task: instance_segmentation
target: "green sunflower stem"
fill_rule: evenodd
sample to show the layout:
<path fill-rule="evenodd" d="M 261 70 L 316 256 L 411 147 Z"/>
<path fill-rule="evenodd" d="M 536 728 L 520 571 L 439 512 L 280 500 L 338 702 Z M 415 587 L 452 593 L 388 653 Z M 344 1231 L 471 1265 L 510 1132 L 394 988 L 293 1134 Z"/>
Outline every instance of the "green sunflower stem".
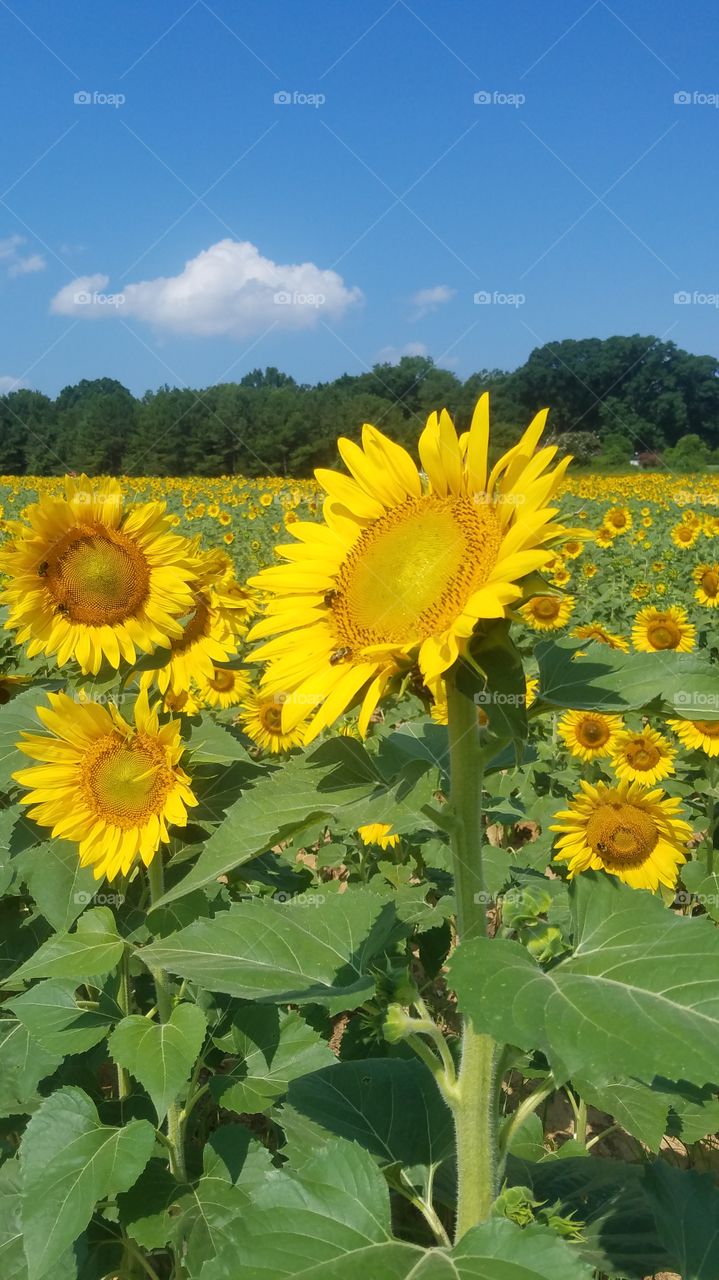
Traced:
<path fill-rule="evenodd" d="M 187 1175 L 184 1154 L 184 1142 L 180 1108 L 176 1099 L 169 1107 L 167 1115 L 167 1129 L 168 1145 L 171 1169 L 179 1181 L 187 1181 Z M 170 1020 L 173 1009 L 172 995 L 166 972 L 154 969 L 153 974 L 155 985 L 157 1009 L 161 1023 L 166 1023 Z M 158 850 L 147 869 L 150 889 L 150 897 L 152 907 L 164 894 L 164 875 L 161 851 Z"/>
<path fill-rule="evenodd" d="M 487 1219 L 498 1191 L 498 1172 L 499 1166 L 497 1105 L 500 1047 L 492 1038 L 477 1031 L 466 1017 L 463 1024 L 461 1062 L 452 1108 L 455 1123 L 458 1188 L 456 1239 L 460 1239 L 469 1229 Z M 449 679 L 447 683 L 450 762 L 450 802 L 452 818 L 451 836 L 459 945 L 472 938 L 487 935 L 486 902 L 482 864 L 482 793 L 484 754 L 480 743 L 476 705 Z"/>

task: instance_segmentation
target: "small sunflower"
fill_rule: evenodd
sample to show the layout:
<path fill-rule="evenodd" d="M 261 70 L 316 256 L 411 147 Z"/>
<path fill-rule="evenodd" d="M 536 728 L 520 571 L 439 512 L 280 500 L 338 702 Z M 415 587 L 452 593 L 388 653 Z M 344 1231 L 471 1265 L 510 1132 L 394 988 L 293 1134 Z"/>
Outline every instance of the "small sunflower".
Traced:
<path fill-rule="evenodd" d="M 575 602 L 574 596 L 537 595 L 532 597 L 520 608 L 519 612 L 524 621 L 535 631 L 550 631 L 562 628 L 566 623 L 574 608 Z"/>
<path fill-rule="evenodd" d="M 365 845 L 377 844 L 384 850 L 397 846 L 400 841 L 400 836 L 392 831 L 392 824 L 380 823 L 372 823 L 358 827 L 358 834 Z"/>
<path fill-rule="evenodd" d="M 30 792 L 22 801 L 29 806 L 28 815 L 41 825 L 50 827 L 52 836 L 78 843 L 80 864 L 93 866 L 95 879 L 127 874 L 138 855 L 148 866 L 162 844 L 169 841 L 168 823 L 180 827 L 187 825 L 187 809 L 197 803 L 190 786 L 190 779 L 179 764 L 184 749 L 178 721 L 160 725 L 156 711 L 149 708 L 146 692 L 141 692 L 134 704 L 134 727 L 127 723 L 114 706 L 74 700 L 63 693 L 48 693 L 50 707 L 37 707 L 37 715 L 52 736 L 24 732 L 17 748 L 40 763 L 16 772 L 13 779 Z"/>
<path fill-rule="evenodd" d="M 519 441 L 490 469 L 488 462 L 489 430 L 488 395 L 482 397 L 476 407 L 469 432 L 459 437 L 447 412 L 431 415 L 418 443 L 426 483 L 408 452 L 370 425 L 363 426 L 362 447 L 344 438 L 337 445 L 351 476 L 320 469 L 316 478 L 326 490 L 322 523 L 299 521 L 291 526 L 296 543 L 278 550 L 289 563 L 271 567 L 249 582 L 274 596 L 264 619 L 252 629 L 251 640 L 274 636 L 253 655 L 269 664 L 262 681 L 267 690 L 321 694 L 322 703 L 309 722 L 307 742 L 360 699 L 359 730 L 364 735 L 372 714 L 392 678 L 418 664 L 425 683 L 444 675 L 465 651 L 475 627 L 482 620 L 506 617 L 508 607 L 522 598 L 524 579 L 553 559 L 552 545 L 573 532 L 554 522 L 558 509 L 549 505 L 561 481 L 569 459 L 548 471 L 557 453 L 554 446 L 538 449 L 548 411 L 540 412 Z M 288 731 L 308 713 L 300 702 L 287 702 L 282 716 Z"/>
<path fill-rule="evenodd" d="M 673 528 L 671 532 L 671 540 L 675 545 L 681 549 L 689 549 L 695 544 L 699 536 L 701 526 L 682 523 Z"/>
<path fill-rule="evenodd" d="M 609 530 L 606 526 L 601 526 L 594 535 L 594 540 L 595 544 L 603 549 L 605 549 L 613 545 L 615 534 Z"/>
<path fill-rule="evenodd" d="M 305 728 L 301 724 L 288 731 L 283 729 L 283 706 L 286 700 L 282 693 L 249 693 L 240 708 L 238 720 L 247 736 L 258 746 L 273 753 L 285 752 L 296 746 L 304 745 Z"/>
<path fill-rule="evenodd" d="M 603 525 L 614 537 L 628 532 L 632 526 L 632 516 L 628 508 L 624 507 L 613 507 L 606 512 L 603 521 Z"/>
<path fill-rule="evenodd" d="M 627 652 L 629 651 L 629 644 L 624 638 L 609 631 L 601 623 L 591 623 L 575 627 L 572 631 L 572 636 L 580 639 L 596 641 L 608 645 L 610 648 Z"/>
<path fill-rule="evenodd" d="M 175 695 L 185 692 L 191 688 L 193 681 L 198 684 L 213 679 L 216 663 L 225 663 L 237 653 L 237 643 L 229 626 L 221 614 L 212 589 L 195 592 L 191 612 L 183 621 L 184 625 L 178 637 L 173 638 L 169 646 L 169 660 L 160 668 L 143 672 L 139 683 L 144 689 L 156 684 L 164 696 L 169 692 Z"/>
<path fill-rule="evenodd" d="M 586 762 L 597 758 L 609 756 L 612 750 L 615 736 L 622 726 L 621 716 L 607 715 L 591 711 L 568 711 L 563 714 L 558 723 L 558 731 L 572 755 Z"/>
<path fill-rule="evenodd" d="M 719 563 L 714 562 L 710 564 L 701 564 L 694 569 L 692 576 L 694 581 L 697 585 L 697 589 L 694 594 L 699 603 L 708 608 L 715 608 L 719 606 Z"/>
<path fill-rule="evenodd" d="M 696 628 L 688 622 L 688 617 L 685 609 L 678 605 L 661 610 L 651 607 L 641 610 L 636 616 L 632 631 L 632 639 L 635 649 L 641 652 L 676 650 L 680 652 L 688 652 L 693 649 L 696 637 Z"/>
<path fill-rule="evenodd" d="M 572 807 L 555 814 L 557 821 L 550 829 L 560 834 L 554 860 L 568 864 L 569 879 L 586 870 L 604 870 L 632 887 L 655 891 L 661 884 L 672 890 L 676 886 L 679 868 L 687 859 L 684 851 L 692 828 L 680 815 L 680 799 L 667 797 L 661 789 L 651 790 L 636 782 L 622 782 L 614 788 L 600 782 L 594 787 L 582 780 L 580 792 L 574 796 Z"/>
<path fill-rule="evenodd" d="M 171 531 L 164 504 L 155 502 L 124 508 L 121 486 L 113 479 L 94 485 L 85 475 L 65 480 L 65 498 L 45 497 L 27 509 L 28 526 L 18 525 L 0 553 L 0 568 L 9 578 L 0 598 L 10 608 L 6 627 L 16 631 L 15 643 L 28 645 L 28 657 L 44 653 L 63 666 L 74 657 L 84 674 L 97 674 L 104 658 L 117 670 L 122 659 L 134 664 L 138 649 L 149 653 L 183 633 L 179 618 L 190 609 L 197 564 L 191 543 Z"/>
<path fill-rule="evenodd" d="M 202 676 L 198 682 L 199 691 L 204 703 L 210 707 L 227 708 L 244 702 L 250 690 L 250 683 L 246 675 L 240 670 L 235 670 L 225 667 L 215 666 L 212 676 Z"/>
<path fill-rule="evenodd" d="M 611 764 L 615 773 L 621 780 L 642 782 L 648 785 L 654 785 L 674 772 L 674 761 L 676 753 L 669 739 L 646 725 L 641 732 L 622 730 L 614 736 L 611 751 Z"/>
<path fill-rule="evenodd" d="M 699 720 L 669 719 L 668 724 L 686 748 L 693 750 L 702 750 L 710 757 L 719 756 L 719 719 L 713 721 Z"/>

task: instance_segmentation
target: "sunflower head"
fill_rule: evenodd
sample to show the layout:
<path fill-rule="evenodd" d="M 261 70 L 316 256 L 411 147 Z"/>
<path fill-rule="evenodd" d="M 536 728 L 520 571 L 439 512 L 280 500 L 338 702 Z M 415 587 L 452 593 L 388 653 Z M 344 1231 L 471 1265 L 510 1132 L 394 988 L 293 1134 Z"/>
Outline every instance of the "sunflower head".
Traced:
<path fill-rule="evenodd" d="M 700 750 L 710 757 L 719 756 L 719 719 L 711 720 L 670 719 L 668 723 L 685 747 L 691 750 Z"/>
<path fill-rule="evenodd" d="M 622 782 L 614 788 L 600 782 L 595 788 L 582 780 L 580 793 L 574 796 L 571 808 L 557 813 L 552 830 L 559 833 L 554 860 L 567 864 L 570 878 L 585 870 L 604 870 L 633 887 L 655 890 L 661 885 L 671 889 L 675 888 L 679 867 L 687 860 L 684 851 L 691 832 L 689 824 L 680 817 L 679 799 L 667 797 L 660 789 L 651 790 L 635 782 Z"/>
<path fill-rule="evenodd" d="M 546 595 L 534 595 L 519 610 L 521 617 L 535 631 L 551 631 L 559 629 L 565 626 L 574 608 L 575 602 L 574 597 L 570 596 Z"/>
<path fill-rule="evenodd" d="M 692 575 L 693 579 L 697 586 L 695 597 L 704 607 L 715 608 L 719 606 L 719 562 L 710 564 L 702 564 L 696 567 Z"/>
<path fill-rule="evenodd" d="M 686 610 L 681 607 L 670 607 L 663 610 L 649 607 L 640 611 L 636 616 L 632 631 L 632 640 L 636 649 L 642 652 L 676 650 L 687 653 L 693 649 L 696 636 L 696 629 L 688 620 Z"/>
<path fill-rule="evenodd" d="M 377 844 L 383 851 L 396 846 L 400 843 L 400 836 L 392 831 L 392 824 L 380 823 L 364 824 L 358 828 L 358 834 L 365 845 Z"/>
<path fill-rule="evenodd" d="M 214 666 L 212 676 L 202 676 L 199 681 L 199 690 L 205 704 L 211 707 L 227 708 L 242 703 L 250 692 L 250 683 L 247 677 L 242 671 L 224 667 Z"/>
<path fill-rule="evenodd" d="M 674 772 L 674 760 L 676 753 L 668 739 L 646 725 L 640 732 L 621 730 L 614 735 L 611 748 L 611 763 L 617 777 L 623 780 L 643 782 L 648 785 L 654 785 Z"/>
<path fill-rule="evenodd" d="M 246 694 L 239 711 L 238 722 L 251 740 L 259 747 L 272 753 L 282 753 L 304 744 L 304 727 L 299 723 L 292 731 L 286 731 L 283 727 L 283 709 L 286 699 L 282 693 L 251 692 Z"/>
<path fill-rule="evenodd" d="M 168 823 L 181 827 L 187 824 L 187 808 L 196 805 L 189 778 L 179 764 L 184 749 L 177 721 L 160 725 L 156 711 L 150 709 L 145 692 L 138 696 L 134 709 L 134 724 L 128 724 L 115 707 L 74 700 L 62 693 L 48 693 L 50 708 L 38 707 L 36 713 L 50 734 L 25 733 L 17 748 L 39 763 L 13 774 L 14 779 L 29 791 L 22 802 L 30 806 L 28 814 L 41 825 L 50 827 L 53 836 L 78 843 L 81 865 L 93 865 L 95 878 L 127 874 L 138 855 L 148 866 L 162 842 L 169 841 Z"/>
<path fill-rule="evenodd" d="M 621 716 L 607 715 L 591 711 L 567 711 L 558 721 L 558 732 L 573 756 L 587 762 L 597 758 L 609 756 L 613 747 L 615 736 L 622 726 Z"/>
<path fill-rule="evenodd" d="M 611 632 L 600 623 L 593 622 L 589 624 L 578 626 L 573 629 L 571 634 L 577 638 L 602 643 L 613 649 L 629 652 L 629 644 L 624 638 Z"/>
<path fill-rule="evenodd" d="M 359 728 L 364 735 L 375 707 L 391 679 L 418 664 L 425 683 L 443 676 L 467 647 L 472 632 L 480 621 L 505 616 L 509 605 L 522 598 L 524 579 L 553 559 L 552 545 L 572 532 L 553 522 L 557 510 L 548 505 L 562 478 L 568 460 L 548 472 L 556 447 L 537 450 L 547 413 L 540 413 L 517 443 L 490 469 L 488 465 L 489 424 L 487 395 L 477 405 L 469 432 L 459 437 L 447 412 L 431 415 L 418 443 L 423 475 L 407 452 L 370 425 L 363 426 L 362 447 L 344 438 L 338 444 L 350 476 L 320 469 L 315 475 L 326 492 L 323 524 L 296 521 L 290 529 L 299 544 L 277 549 L 289 563 L 272 567 L 250 582 L 273 597 L 249 639 L 273 638 L 256 652 L 255 659 L 269 663 L 262 682 L 268 692 L 300 692 L 320 701 L 307 730 L 307 742 L 360 698 Z M 283 729 L 288 732 L 307 715 L 307 702 L 287 700 L 283 713 Z"/>

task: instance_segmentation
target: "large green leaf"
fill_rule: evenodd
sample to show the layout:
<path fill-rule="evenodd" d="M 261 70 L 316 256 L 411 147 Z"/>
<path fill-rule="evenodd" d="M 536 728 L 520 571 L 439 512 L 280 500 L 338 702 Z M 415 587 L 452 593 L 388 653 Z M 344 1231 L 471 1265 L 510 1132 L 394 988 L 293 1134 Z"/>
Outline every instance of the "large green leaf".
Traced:
<path fill-rule="evenodd" d="M 82 867 L 79 862 L 77 846 L 66 841 L 54 839 L 24 853 L 22 860 L 22 874 L 29 891 L 42 915 L 46 918 L 55 931 L 67 930 L 91 901 L 99 888 L 91 867 Z"/>
<path fill-rule="evenodd" d="M 684 1280 L 715 1280 L 719 1273 L 719 1196 L 714 1177 L 691 1170 L 684 1171 L 658 1161 L 646 1170 L 646 1179 L 650 1200 L 655 1211 L 657 1232 L 672 1261 L 672 1269 L 676 1269 Z"/>
<path fill-rule="evenodd" d="M 564 639 L 537 643 L 535 651 L 539 667 L 541 699 L 546 703 L 559 708 L 601 710 L 608 712 L 621 712 L 640 708 L 660 699 L 666 710 L 676 715 L 683 713 L 687 689 L 695 695 L 706 694 L 709 709 L 714 705 L 711 699 L 716 693 L 716 670 L 708 660 L 696 655 L 675 652 L 625 653 L 600 643 Z M 575 656 L 580 649 L 586 656 Z"/>
<path fill-rule="evenodd" d="M 85 1009 L 78 1004 L 75 993 L 76 980 L 57 980 L 51 979 L 35 985 L 22 995 L 8 1001 L 7 1005 L 46 1052 L 64 1055 L 82 1053 L 94 1046 L 108 1034 L 112 1026 L 123 1015 L 115 1002 L 103 993 L 96 1009 Z"/>
<path fill-rule="evenodd" d="M 28 758 L 17 750 L 16 745 L 23 731 L 38 732 L 41 726 L 34 711 L 38 705 L 46 705 L 46 699 L 40 689 L 32 687 L 15 696 L 8 705 L 3 707 L 0 717 L 0 790 L 7 791 L 13 785 L 12 776 L 13 772 L 28 766 Z"/>
<path fill-rule="evenodd" d="M 0 1274 L 4 1280 L 27 1280 L 27 1268 L 23 1246 L 22 1207 L 22 1179 L 19 1163 L 14 1160 L 6 1162 L 0 1169 Z"/>
<path fill-rule="evenodd" d="M 458 995 L 459 1006 L 482 1030 L 525 1049 L 540 1049 L 547 1054 L 557 1080 L 577 1075 L 599 1083 L 621 1070 L 624 1076 L 651 1079 L 657 1073 L 703 1085 L 719 1076 L 719 935 L 707 918 L 689 919 L 672 914 L 650 893 L 633 890 L 607 876 L 586 873 L 574 881 L 571 890 L 576 925 L 576 949 L 573 955 L 545 973 L 520 944 L 505 940 L 476 939 L 458 948 L 450 963 L 450 981 Z"/>
<path fill-rule="evenodd" d="M 116 1063 L 130 1072 L 149 1093 L 161 1124 L 169 1107 L 186 1082 L 203 1044 L 206 1028 L 205 1015 L 197 1005 L 182 1003 L 174 1008 L 167 1023 L 161 1024 L 139 1015 L 132 1015 L 119 1022 L 110 1036 L 108 1047 L 110 1054 Z"/>
<path fill-rule="evenodd" d="M 295 905 L 262 898 L 238 903 L 210 920 L 201 920 L 176 933 L 137 952 L 150 968 L 162 968 L 192 981 L 209 990 L 245 998 L 297 1003 L 321 1002 L 335 1012 L 357 1007 L 375 990 L 370 966 L 398 928 L 394 912 L 388 901 L 368 889 L 352 888 L 342 894 L 333 894 L 318 902 L 307 900 Z"/>
<path fill-rule="evenodd" d="M 130 1188 L 149 1160 L 155 1141 L 154 1128 L 144 1120 L 129 1121 L 121 1130 L 102 1125 L 92 1100 L 79 1088 L 62 1088 L 46 1100 L 30 1120 L 21 1144 L 21 1162 L 23 1173 L 23 1233 L 29 1280 L 38 1280 L 52 1271 L 58 1259 L 87 1226 L 97 1202 Z"/>
<path fill-rule="evenodd" d="M 392 822 L 398 831 L 413 829 L 421 817 L 421 805 L 427 797 L 400 794 L 384 780 L 371 756 L 361 744 L 346 738 L 337 738 L 322 744 L 309 754 L 292 758 L 280 769 L 275 769 L 247 788 L 229 810 L 224 820 L 207 842 L 194 867 L 182 881 L 168 890 L 160 901 L 164 904 L 192 890 L 209 884 L 299 831 L 312 821 L 340 822 L 346 830 L 368 820 Z"/>
<path fill-rule="evenodd" d="M 0 1116 L 22 1114 L 27 1103 L 32 1102 L 38 1083 L 53 1072 L 62 1060 L 62 1055 L 56 1052 L 49 1052 L 31 1037 L 26 1027 L 17 1019 L 0 1019 Z"/>
<path fill-rule="evenodd" d="M 106 906 L 85 911 L 73 933 L 64 932 L 56 934 L 43 944 L 28 961 L 18 969 L 6 983 L 14 986 L 18 983 L 38 978 L 75 979 L 80 983 L 95 975 L 105 975 L 115 968 L 121 958 L 125 944 L 118 934 L 112 913 Z"/>
<path fill-rule="evenodd" d="M 275 1101 L 286 1094 L 290 1082 L 335 1061 L 333 1053 L 321 1038 L 297 1012 L 281 1012 L 277 1007 L 256 1005 L 238 1009 L 229 1032 L 215 1041 L 226 1053 L 238 1057 L 240 1061 L 228 1074 L 216 1076 L 210 1083 L 211 1093 L 224 1109 L 242 1113 L 261 1113 Z"/>
<path fill-rule="evenodd" d="M 295 1080 L 289 1089 L 289 1103 L 295 1110 L 337 1135 L 357 1142 L 385 1163 L 400 1163 L 404 1166 L 440 1164 L 454 1150 L 454 1129 L 452 1115 L 442 1098 L 430 1071 L 423 1063 L 410 1059 L 374 1059 L 341 1062 Z"/>

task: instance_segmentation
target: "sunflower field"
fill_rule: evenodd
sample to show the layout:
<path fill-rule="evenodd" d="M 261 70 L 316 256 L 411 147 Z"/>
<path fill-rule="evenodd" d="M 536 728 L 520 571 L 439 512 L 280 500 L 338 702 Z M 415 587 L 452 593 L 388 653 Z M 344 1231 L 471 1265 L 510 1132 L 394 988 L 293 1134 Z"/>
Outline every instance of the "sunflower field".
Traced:
<path fill-rule="evenodd" d="M 8 1280 L 534 1280 L 718 1280 L 719 1267 L 719 475 L 575 475 L 544 437 L 544 410 L 500 457 L 491 445 L 488 396 L 460 435 L 446 412 L 431 414 L 412 454 L 367 424 L 358 443 L 340 438 L 338 467 L 306 480 L 0 477 L 0 1277 Z"/>

